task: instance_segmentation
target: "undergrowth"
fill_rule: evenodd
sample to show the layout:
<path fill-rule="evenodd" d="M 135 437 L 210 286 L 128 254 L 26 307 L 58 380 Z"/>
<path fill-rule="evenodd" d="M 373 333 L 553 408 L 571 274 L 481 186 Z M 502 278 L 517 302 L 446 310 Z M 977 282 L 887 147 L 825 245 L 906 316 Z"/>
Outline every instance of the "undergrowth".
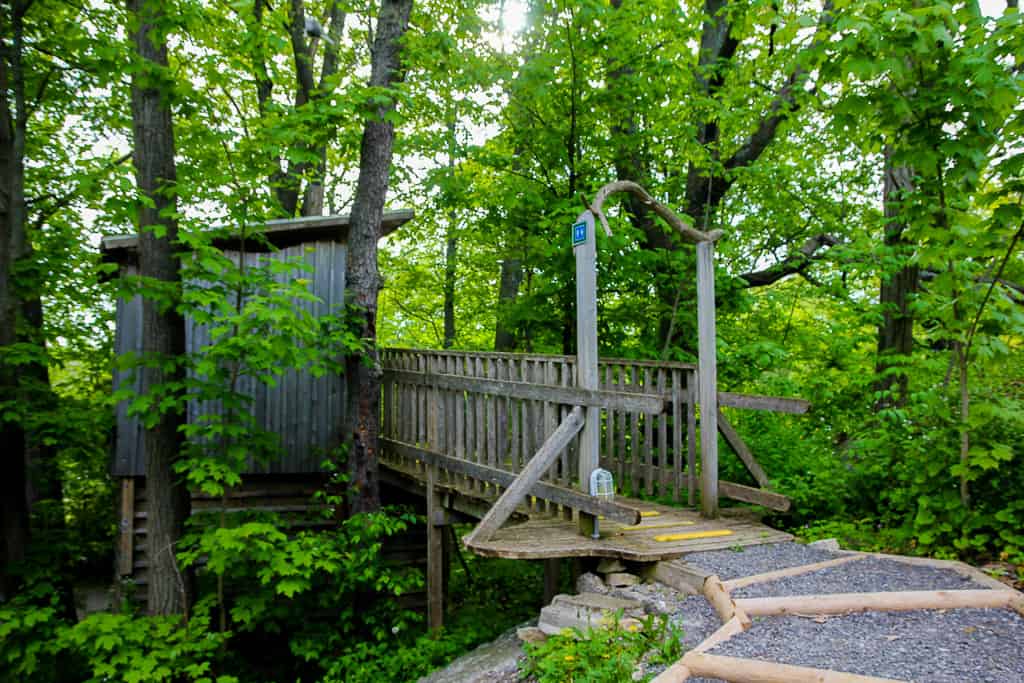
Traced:
<path fill-rule="evenodd" d="M 618 683 L 631 680 L 642 661 L 646 670 L 663 668 L 677 661 L 682 655 L 682 629 L 673 623 L 664 615 L 649 615 L 638 624 L 623 620 L 620 611 L 605 626 L 586 630 L 566 629 L 542 642 L 525 646 L 527 657 L 520 673 L 521 679 L 543 683 Z M 653 674 L 647 674 L 640 680 L 649 681 Z"/>

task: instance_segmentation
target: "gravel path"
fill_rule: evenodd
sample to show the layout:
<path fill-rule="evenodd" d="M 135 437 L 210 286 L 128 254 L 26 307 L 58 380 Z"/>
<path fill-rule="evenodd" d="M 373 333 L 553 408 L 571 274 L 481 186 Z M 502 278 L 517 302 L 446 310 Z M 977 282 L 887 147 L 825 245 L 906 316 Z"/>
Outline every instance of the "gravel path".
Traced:
<path fill-rule="evenodd" d="M 869 557 L 818 571 L 736 589 L 732 592 L 733 598 L 743 598 L 843 593 L 931 590 L 955 590 L 984 589 L 989 587 L 976 583 L 952 570 L 912 565 L 888 559 Z"/>
<path fill-rule="evenodd" d="M 841 556 L 837 553 L 793 542 L 786 542 L 743 547 L 732 550 L 709 551 L 686 554 L 682 559 L 719 576 L 723 581 L 735 578 L 754 575 L 795 566 L 817 563 Z"/>
<path fill-rule="evenodd" d="M 712 654 L 735 656 L 926 683 L 1024 683 L 1024 619 L 1009 609 L 956 609 L 958 610 L 868 613 L 819 619 L 796 617 L 780 617 L 755 620 L 751 630 L 734 637 L 712 650 Z"/>

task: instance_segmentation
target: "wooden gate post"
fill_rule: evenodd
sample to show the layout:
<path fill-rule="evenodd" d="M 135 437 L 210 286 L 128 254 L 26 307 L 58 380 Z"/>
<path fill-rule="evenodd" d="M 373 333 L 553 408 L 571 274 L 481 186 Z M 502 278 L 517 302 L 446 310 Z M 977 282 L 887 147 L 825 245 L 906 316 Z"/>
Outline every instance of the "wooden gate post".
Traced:
<path fill-rule="evenodd" d="M 714 241 L 700 241 L 696 244 L 698 347 L 698 384 L 700 415 L 701 489 L 701 508 L 703 516 L 713 518 L 718 516 L 718 424 L 716 337 L 714 263 Z"/>
<path fill-rule="evenodd" d="M 588 209 L 578 217 L 572 228 L 572 241 L 576 263 L 577 353 L 577 387 L 594 390 L 599 389 L 596 286 L 596 241 L 594 216 Z M 578 471 L 579 485 L 583 492 L 589 494 L 591 472 L 599 466 L 600 408 L 595 406 L 586 407 L 585 421 L 580 438 Z M 579 528 L 582 534 L 592 535 L 596 519 L 591 515 L 579 512 Z"/>

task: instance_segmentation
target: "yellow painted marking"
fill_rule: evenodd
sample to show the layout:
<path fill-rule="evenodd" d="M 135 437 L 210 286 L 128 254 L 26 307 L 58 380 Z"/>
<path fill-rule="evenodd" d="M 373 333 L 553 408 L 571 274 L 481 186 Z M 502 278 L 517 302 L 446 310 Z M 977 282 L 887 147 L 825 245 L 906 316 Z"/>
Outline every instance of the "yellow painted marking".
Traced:
<path fill-rule="evenodd" d="M 640 525 L 624 528 L 620 531 L 627 532 L 638 532 L 659 529 L 673 528 L 685 526 L 692 526 L 696 525 L 696 522 L 690 521 L 679 521 L 677 522 L 670 522 L 646 525 Z"/>
<path fill-rule="evenodd" d="M 689 540 L 707 538 L 719 537 L 731 535 L 735 532 L 721 528 L 720 530 L 714 530 L 673 534 L 666 534 L 655 536 L 653 541 L 660 542 L 665 542 Z"/>

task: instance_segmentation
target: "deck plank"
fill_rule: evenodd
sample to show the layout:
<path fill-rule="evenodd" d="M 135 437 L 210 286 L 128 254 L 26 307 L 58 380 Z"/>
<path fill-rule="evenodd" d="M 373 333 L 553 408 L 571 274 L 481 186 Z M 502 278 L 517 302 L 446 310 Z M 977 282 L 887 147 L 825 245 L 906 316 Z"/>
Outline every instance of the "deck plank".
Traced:
<path fill-rule="evenodd" d="M 527 522 L 507 525 L 496 531 L 488 541 L 474 544 L 473 551 L 483 556 L 516 559 L 547 559 L 573 557 L 604 557 L 643 562 L 652 562 L 677 558 L 689 553 L 782 542 L 792 540 L 792 535 L 742 517 L 709 520 L 702 518 L 697 510 L 664 505 L 617 495 L 616 502 L 657 514 L 644 517 L 640 526 L 627 526 L 604 520 L 600 522 L 601 538 L 596 540 L 580 535 L 575 523 L 567 519 L 536 513 L 524 504 L 518 509 L 521 515 L 531 514 Z M 730 535 L 674 541 L 657 541 L 656 537 L 677 533 L 691 533 L 729 529 Z M 463 495 L 480 497 L 486 505 L 493 503 L 493 496 L 481 496 L 478 488 L 448 485 Z M 407 476 L 426 477 L 415 468 L 384 461 L 384 468 L 397 468 Z"/>

